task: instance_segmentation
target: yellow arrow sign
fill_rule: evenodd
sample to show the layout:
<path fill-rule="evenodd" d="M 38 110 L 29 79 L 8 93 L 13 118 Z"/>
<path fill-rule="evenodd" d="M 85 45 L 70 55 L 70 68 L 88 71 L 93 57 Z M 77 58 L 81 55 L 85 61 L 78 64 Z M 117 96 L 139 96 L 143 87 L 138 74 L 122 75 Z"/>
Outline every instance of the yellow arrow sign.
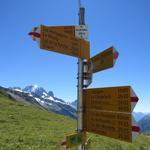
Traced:
<path fill-rule="evenodd" d="M 84 114 L 84 119 L 83 124 L 85 131 L 86 131 L 102 135 L 113 138 L 129 142 L 133 142 L 135 137 L 134 138 L 135 133 L 139 132 L 139 127 L 135 126 L 132 122 L 132 115 L 128 113 L 124 113 L 108 112 L 101 111 L 92 109 L 88 109 Z"/>
<path fill-rule="evenodd" d="M 74 36 L 81 39 L 86 39 L 87 41 L 88 37 L 88 30 L 86 25 L 79 25 L 77 26 L 52 26 L 48 27 L 51 28 L 55 29 L 60 32 L 62 33 L 66 33 L 70 35 L 70 36 Z"/>
<path fill-rule="evenodd" d="M 132 142 L 136 136 L 136 135 L 139 131 L 139 128 L 133 120 L 131 113 L 136 104 L 138 100 L 138 98 L 135 93 L 130 86 L 124 86 L 120 87 L 112 87 L 104 88 L 84 89 L 83 92 L 83 104 L 84 110 L 83 117 L 84 119 L 83 124 L 85 131 L 91 132 L 122 140 L 129 142 Z"/>
<path fill-rule="evenodd" d="M 64 32 L 59 31 L 62 29 L 55 27 L 53 28 L 45 26 L 41 26 L 40 44 L 40 48 L 64 54 L 68 55 L 85 59 L 89 59 L 90 56 L 89 51 L 89 42 L 85 41 L 86 40 L 76 38 Z M 68 31 L 70 31 L 69 29 Z"/>
<path fill-rule="evenodd" d="M 65 33 L 71 36 L 75 36 L 75 26 L 49 26 L 48 28 L 54 29 L 58 31 L 58 32 Z"/>
<path fill-rule="evenodd" d="M 83 98 L 84 108 L 87 109 L 93 109 L 104 110 L 111 111 L 128 112 L 132 112 L 138 100 L 138 98 L 130 86 L 123 86 L 119 87 L 114 87 L 102 88 L 84 89 L 83 92 Z"/>
<path fill-rule="evenodd" d="M 115 47 L 111 47 L 107 49 L 102 52 L 91 58 L 90 59 L 91 63 L 92 61 L 93 67 L 93 73 L 107 69 L 113 67 L 116 59 L 117 59 L 118 55 L 118 52 L 113 48 Z"/>

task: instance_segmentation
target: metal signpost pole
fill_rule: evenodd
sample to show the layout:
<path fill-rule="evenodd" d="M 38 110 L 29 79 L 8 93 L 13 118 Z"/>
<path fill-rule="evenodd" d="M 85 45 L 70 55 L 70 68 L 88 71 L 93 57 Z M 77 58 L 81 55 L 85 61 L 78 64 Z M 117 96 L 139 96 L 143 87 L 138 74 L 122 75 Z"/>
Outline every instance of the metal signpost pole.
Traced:
<path fill-rule="evenodd" d="M 83 59 L 79 58 L 78 58 L 78 84 L 77 89 L 78 87 L 77 96 L 78 96 L 77 99 L 78 97 L 77 102 L 77 130 L 78 132 L 82 132 L 83 128 L 83 102 L 82 98 L 83 88 Z M 85 24 L 84 21 L 84 9 L 85 8 L 81 7 L 81 0 L 78 0 L 79 4 L 79 25 L 83 25 Z M 78 150 L 82 150 L 82 145 L 79 145 L 78 148 Z"/>

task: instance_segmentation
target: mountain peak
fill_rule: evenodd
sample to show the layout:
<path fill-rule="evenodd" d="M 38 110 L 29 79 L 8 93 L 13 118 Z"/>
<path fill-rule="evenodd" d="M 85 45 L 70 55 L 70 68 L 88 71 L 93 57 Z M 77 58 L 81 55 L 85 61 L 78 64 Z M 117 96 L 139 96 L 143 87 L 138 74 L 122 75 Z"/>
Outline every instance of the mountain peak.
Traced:
<path fill-rule="evenodd" d="M 30 86 L 26 86 L 23 90 L 24 92 L 33 93 L 31 94 L 36 94 L 38 96 L 42 96 L 43 95 L 47 96 L 47 91 L 43 89 L 43 88 L 36 85 L 28 85 Z"/>
<path fill-rule="evenodd" d="M 28 85 L 27 87 L 26 85 L 24 89 L 27 90 L 36 90 L 37 88 L 41 88 L 37 85 Z"/>
<path fill-rule="evenodd" d="M 54 95 L 53 91 L 49 91 L 48 94 L 48 96 L 50 96 L 54 97 Z"/>
<path fill-rule="evenodd" d="M 36 89 L 37 88 L 39 88 L 39 86 L 35 84 L 33 85 L 29 85 Z"/>

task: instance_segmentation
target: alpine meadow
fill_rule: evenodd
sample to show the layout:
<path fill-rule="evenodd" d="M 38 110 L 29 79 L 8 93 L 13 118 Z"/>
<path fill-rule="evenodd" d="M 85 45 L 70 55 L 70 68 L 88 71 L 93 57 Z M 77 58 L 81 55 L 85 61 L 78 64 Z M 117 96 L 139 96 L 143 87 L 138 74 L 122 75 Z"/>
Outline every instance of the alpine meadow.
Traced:
<path fill-rule="evenodd" d="M 61 145 L 61 143 L 64 139 L 64 135 L 68 134 L 75 131 L 76 125 L 76 120 L 69 117 L 67 117 L 46 111 L 32 106 L 32 107 L 20 102 L 15 101 L 15 100 L 5 93 L 6 92 L 1 91 L 0 94 L 0 150 L 61 150 L 65 149 Z M 124 142 L 119 141 L 109 138 L 94 134 L 87 134 L 91 139 L 91 150 L 150 150 L 150 134 L 142 134 L 137 137 L 135 143 L 131 144 Z M 71 148 L 74 150 L 77 148 Z"/>

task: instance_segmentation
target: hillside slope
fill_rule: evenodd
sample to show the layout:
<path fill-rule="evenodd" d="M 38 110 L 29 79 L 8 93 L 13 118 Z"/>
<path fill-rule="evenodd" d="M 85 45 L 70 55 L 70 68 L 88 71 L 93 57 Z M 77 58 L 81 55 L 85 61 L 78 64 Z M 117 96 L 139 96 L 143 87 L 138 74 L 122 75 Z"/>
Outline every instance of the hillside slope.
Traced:
<path fill-rule="evenodd" d="M 60 145 L 66 134 L 72 133 L 76 127 L 76 121 L 68 117 L 64 117 L 64 116 L 53 113 L 48 112 L 40 109 L 31 107 L 21 103 L 15 101 L 11 98 L 4 94 L 0 92 L 0 150 L 58 150 L 62 149 Z M 150 140 L 148 135 L 143 135 L 139 136 L 134 144 L 130 144 L 97 135 L 89 134 L 92 138 L 91 139 L 91 150 L 150 150 Z"/>
<path fill-rule="evenodd" d="M 36 105 L 36 106 L 51 112 L 55 112 L 55 113 L 71 117 L 75 119 L 77 118 L 77 116 L 76 109 L 69 103 L 64 100 L 61 99 L 53 95 L 55 94 L 51 91 L 47 92 L 44 88 L 36 85 L 29 85 L 22 89 L 18 87 L 8 88 L 0 87 L 0 89 L 1 89 L 5 90 L 7 94 L 8 94 L 15 99 L 19 101 L 21 100 L 22 102 L 27 103 L 32 105 Z"/>
<path fill-rule="evenodd" d="M 4 94 L 0 93 L 0 150 L 53 150 L 60 149 L 60 145 L 61 141 L 65 138 L 66 133 L 69 133 L 75 129 L 76 122 L 73 119 L 59 115 L 35 108 L 27 106 L 25 104 L 14 101 L 8 97 L 3 95 Z"/>

